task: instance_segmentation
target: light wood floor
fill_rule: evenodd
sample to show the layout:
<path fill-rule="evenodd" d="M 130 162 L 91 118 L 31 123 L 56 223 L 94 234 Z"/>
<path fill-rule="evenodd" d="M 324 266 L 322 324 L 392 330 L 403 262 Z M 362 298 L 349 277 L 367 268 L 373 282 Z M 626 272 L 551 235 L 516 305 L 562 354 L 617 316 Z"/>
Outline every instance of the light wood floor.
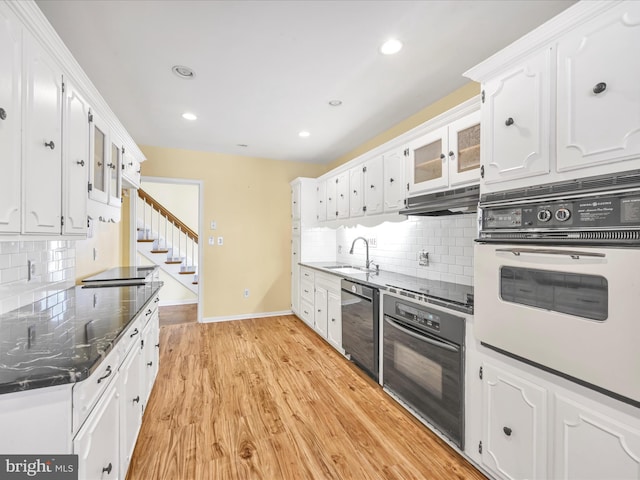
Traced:
<path fill-rule="evenodd" d="M 188 304 L 182 305 L 163 306 L 159 307 L 159 322 L 161 326 L 188 323 L 193 323 L 197 322 L 197 304 Z"/>
<path fill-rule="evenodd" d="M 129 471 L 128 480 L 251 479 L 278 480 L 335 479 L 356 480 L 381 479 L 478 479 L 485 478 L 459 455 L 400 407 L 375 383 L 363 375 L 293 315 L 269 318 L 205 324 L 188 324 L 162 327 L 160 371 L 149 402 Z"/>

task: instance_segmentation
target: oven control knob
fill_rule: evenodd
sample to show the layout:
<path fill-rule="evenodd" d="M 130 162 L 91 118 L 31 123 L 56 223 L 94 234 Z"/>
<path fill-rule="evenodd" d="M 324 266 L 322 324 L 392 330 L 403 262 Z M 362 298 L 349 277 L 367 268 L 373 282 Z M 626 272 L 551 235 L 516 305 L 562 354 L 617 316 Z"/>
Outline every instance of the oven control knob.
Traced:
<path fill-rule="evenodd" d="M 571 216 L 571 211 L 566 208 L 560 208 L 556 211 L 555 216 L 558 221 L 563 222 L 568 221 Z"/>
<path fill-rule="evenodd" d="M 547 222 L 552 218 L 552 214 L 550 210 L 546 209 L 543 209 L 538 211 L 537 216 L 538 220 L 542 222 Z"/>

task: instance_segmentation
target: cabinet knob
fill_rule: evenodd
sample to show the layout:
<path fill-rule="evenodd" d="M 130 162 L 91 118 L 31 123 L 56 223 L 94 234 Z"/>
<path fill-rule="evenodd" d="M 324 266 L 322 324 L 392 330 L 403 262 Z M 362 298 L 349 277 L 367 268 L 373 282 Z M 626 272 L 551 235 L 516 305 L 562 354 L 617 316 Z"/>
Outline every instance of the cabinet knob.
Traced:
<path fill-rule="evenodd" d="M 133 403 L 139 403 L 140 399 L 140 398 L 139 394 L 137 397 L 133 398 Z"/>
<path fill-rule="evenodd" d="M 334 322 L 335 322 L 335 318 L 331 318 L 331 321 Z"/>
<path fill-rule="evenodd" d="M 373 189 L 376 187 L 374 185 L 370 185 L 370 188 Z"/>
<path fill-rule="evenodd" d="M 111 163 L 110 163 L 106 165 L 108 166 L 106 167 L 113 169 L 115 169 L 115 164 Z"/>
<path fill-rule="evenodd" d="M 353 190 L 353 192 L 356 196 L 358 192 L 357 191 L 357 190 Z"/>
<path fill-rule="evenodd" d="M 503 431 L 506 436 L 511 436 L 512 430 L 511 428 L 505 426 L 504 428 L 503 426 Z"/>
<path fill-rule="evenodd" d="M 512 117 L 509 117 L 505 122 L 506 127 L 507 126 L 510 126 L 514 124 L 514 121 Z"/>
<path fill-rule="evenodd" d="M 80 161 L 75 162 L 82 167 L 84 167 L 85 163 L 84 160 L 80 160 Z"/>
<path fill-rule="evenodd" d="M 0 120 L 5 120 L 7 118 L 7 114 L 5 109 L 4 108 L 0 108 Z"/>
<path fill-rule="evenodd" d="M 394 178 L 390 178 L 390 183 L 393 183 L 395 181 Z"/>
<path fill-rule="evenodd" d="M 148 361 L 147 366 L 151 367 L 153 364 L 153 362 L 149 362 Z"/>
<path fill-rule="evenodd" d="M 55 148 L 55 143 L 52 141 L 48 142 L 45 142 L 44 145 L 45 147 L 49 147 L 52 150 L 56 149 Z"/>
<path fill-rule="evenodd" d="M 154 345 L 156 346 L 154 347 L 159 348 L 160 346 L 160 344 L 158 343 Z"/>
<path fill-rule="evenodd" d="M 445 155 L 443 152 L 440 156 L 440 157 L 443 161 L 445 159 Z"/>
<path fill-rule="evenodd" d="M 448 153 L 449 157 L 452 157 L 456 154 L 452 151 L 451 151 Z"/>
<path fill-rule="evenodd" d="M 601 83 L 596 84 L 593 89 L 594 94 L 599 94 L 605 91 L 607 87 L 607 84 L 603 82 L 599 82 Z"/>
<path fill-rule="evenodd" d="M 106 468 L 105 466 L 102 470 L 103 474 L 105 472 L 109 475 L 111 472 L 113 467 L 111 461 Z"/>

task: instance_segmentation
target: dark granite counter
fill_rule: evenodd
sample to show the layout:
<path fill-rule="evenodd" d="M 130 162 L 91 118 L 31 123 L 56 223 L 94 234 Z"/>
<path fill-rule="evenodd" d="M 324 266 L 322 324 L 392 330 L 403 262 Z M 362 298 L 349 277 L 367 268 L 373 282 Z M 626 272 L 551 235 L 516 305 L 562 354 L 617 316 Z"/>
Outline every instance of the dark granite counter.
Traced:
<path fill-rule="evenodd" d="M 76 287 L 58 292 L 37 302 L 0 316 L 0 394 L 77 382 L 87 378 L 114 347 L 129 324 L 157 293 L 162 285 L 161 281 L 142 285 L 98 288 Z"/>
<path fill-rule="evenodd" d="M 117 267 L 106 270 L 96 275 L 86 278 L 82 280 L 83 285 L 88 286 L 103 286 L 110 285 L 112 286 L 140 284 L 150 280 L 159 267 L 156 265 L 151 266 L 137 266 Z"/>
<path fill-rule="evenodd" d="M 409 293 L 414 295 L 412 298 L 442 306 L 466 313 L 473 314 L 473 287 L 449 282 L 427 279 L 383 270 L 377 271 L 368 271 L 344 273 L 327 267 L 342 265 L 338 262 L 300 262 L 299 265 L 315 269 L 324 273 L 328 273 L 376 288 L 394 293 Z"/>

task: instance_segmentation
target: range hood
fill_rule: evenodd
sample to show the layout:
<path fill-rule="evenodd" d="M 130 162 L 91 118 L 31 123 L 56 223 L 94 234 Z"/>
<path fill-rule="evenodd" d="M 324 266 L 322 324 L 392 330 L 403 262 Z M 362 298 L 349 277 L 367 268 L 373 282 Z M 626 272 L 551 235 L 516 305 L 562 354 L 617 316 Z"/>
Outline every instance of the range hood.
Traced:
<path fill-rule="evenodd" d="M 474 185 L 441 192 L 426 194 L 408 198 L 406 202 L 406 208 L 398 212 L 403 215 L 428 216 L 439 216 L 460 214 L 477 212 L 479 197 L 479 185 Z"/>

